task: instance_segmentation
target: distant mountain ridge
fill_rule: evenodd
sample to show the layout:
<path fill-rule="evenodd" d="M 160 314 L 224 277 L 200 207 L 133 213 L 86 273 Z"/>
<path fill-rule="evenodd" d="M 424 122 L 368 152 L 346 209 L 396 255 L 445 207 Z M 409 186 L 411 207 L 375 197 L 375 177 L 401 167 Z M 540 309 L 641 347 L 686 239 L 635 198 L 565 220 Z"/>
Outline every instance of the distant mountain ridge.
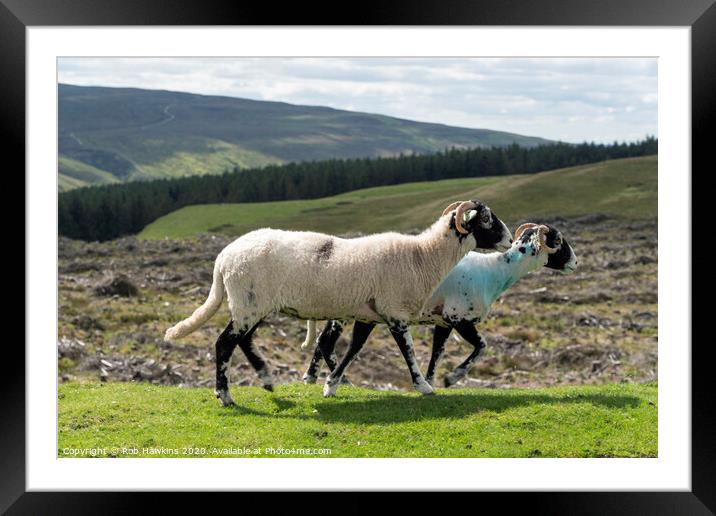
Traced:
<path fill-rule="evenodd" d="M 340 110 L 331 108 L 158 90 L 79 86 L 58 84 L 59 119 L 59 161 L 60 189 L 65 190 L 90 184 L 103 184 L 145 179 L 219 173 L 230 168 L 254 168 L 270 164 L 339 158 L 354 158 L 437 152 L 452 147 L 462 148 L 500 146 L 516 143 L 526 147 L 552 143 L 545 139 L 485 129 L 472 129 L 412 121 L 381 115 Z"/>

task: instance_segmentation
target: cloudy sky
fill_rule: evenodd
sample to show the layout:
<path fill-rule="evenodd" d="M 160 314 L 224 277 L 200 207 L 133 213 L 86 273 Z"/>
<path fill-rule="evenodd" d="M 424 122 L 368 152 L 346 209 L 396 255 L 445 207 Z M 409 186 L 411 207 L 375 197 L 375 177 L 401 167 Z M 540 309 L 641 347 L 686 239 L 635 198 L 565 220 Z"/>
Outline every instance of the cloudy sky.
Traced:
<path fill-rule="evenodd" d="M 657 135 L 657 59 L 648 58 L 343 58 L 60 58 L 58 65 L 58 81 L 69 84 L 115 86 L 161 89 L 332 107 L 465 127 L 494 129 L 572 142 L 590 141 L 603 142 L 638 140 L 648 135 Z"/>

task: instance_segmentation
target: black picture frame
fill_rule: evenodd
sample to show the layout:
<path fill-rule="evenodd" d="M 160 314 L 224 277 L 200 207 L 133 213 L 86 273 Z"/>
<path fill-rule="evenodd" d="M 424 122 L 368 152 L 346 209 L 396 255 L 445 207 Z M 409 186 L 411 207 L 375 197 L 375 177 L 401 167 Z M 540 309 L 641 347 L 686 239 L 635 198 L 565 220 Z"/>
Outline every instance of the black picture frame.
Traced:
<path fill-rule="evenodd" d="M 5 157 L 13 156 L 17 168 L 25 166 L 25 72 L 26 26 L 193 25 L 464 25 L 691 26 L 692 62 L 692 178 L 714 166 L 709 160 L 716 117 L 716 0 L 489 0 L 404 0 L 389 2 L 363 1 L 348 10 L 339 4 L 282 3 L 279 8 L 271 3 L 176 0 L 169 2 L 143 2 L 123 0 L 0 0 L 0 94 Z M 531 514 L 713 514 L 716 509 L 715 413 L 709 374 L 708 346 L 692 346 L 692 490 L 688 492 L 607 492 L 508 493 L 510 509 L 524 508 Z M 93 514 L 144 513 L 152 510 L 148 498 L 159 498 L 164 513 L 187 503 L 185 493 L 140 494 L 130 493 L 25 492 L 25 350 L 7 341 L 2 355 L 9 365 L 0 377 L 5 410 L 1 419 L 0 510 L 13 514 Z M 485 506 L 486 497 L 494 498 L 500 494 L 481 493 L 474 501 L 476 511 Z M 208 492 L 212 505 L 225 498 Z M 698 257 L 690 258 L 693 271 L 698 267 Z M 24 191 L 24 181 L 18 181 L 15 189 Z M 362 504 L 351 497 L 352 509 Z M 319 511 L 318 499 L 310 504 Z M 689 342 L 668 344 L 688 346 Z"/>

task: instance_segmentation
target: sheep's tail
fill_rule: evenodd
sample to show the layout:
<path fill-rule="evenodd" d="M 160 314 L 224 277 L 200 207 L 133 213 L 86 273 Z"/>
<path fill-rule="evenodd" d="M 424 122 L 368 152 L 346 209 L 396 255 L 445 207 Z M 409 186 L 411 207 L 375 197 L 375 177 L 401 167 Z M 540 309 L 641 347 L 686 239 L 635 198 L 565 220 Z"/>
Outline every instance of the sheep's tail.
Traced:
<path fill-rule="evenodd" d="M 307 332 L 306 337 L 304 341 L 301 345 L 301 349 L 305 349 L 308 346 L 315 341 L 316 333 L 316 320 L 307 320 L 306 328 L 307 326 Z"/>
<path fill-rule="evenodd" d="M 164 337 L 164 341 L 178 339 L 190 334 L 201 326 L 214 315 L 220 306 L 224 296 L 224 290 L 223 279 L 217 265 L 214 270 L 213 281 L 210 292 L 206 301 L 198 308 L 194 312 L 190 317 L 180 322 L 167 330 Z"/>

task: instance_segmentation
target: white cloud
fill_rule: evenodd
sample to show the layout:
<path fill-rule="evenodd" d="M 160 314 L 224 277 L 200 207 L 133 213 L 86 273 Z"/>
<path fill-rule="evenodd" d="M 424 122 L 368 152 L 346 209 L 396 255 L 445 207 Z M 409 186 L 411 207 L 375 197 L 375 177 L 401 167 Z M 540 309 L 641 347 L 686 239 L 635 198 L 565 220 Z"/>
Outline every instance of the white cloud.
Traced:
<path fill-rule="evenodd" d="M 639 139 L 648 134 L 657 135 L 657 60 L 652 58 L 548 58 L 532 59 L 510 58 L 136 58 L 61 58 L 59 62 L 59 80 L 70 84 L 116 86 L 161 89 L 314 105 L 384 114 L 408 119 L 468 127 L 496 129 L 575 142 L 586 140 L 604 142 Z"/>

